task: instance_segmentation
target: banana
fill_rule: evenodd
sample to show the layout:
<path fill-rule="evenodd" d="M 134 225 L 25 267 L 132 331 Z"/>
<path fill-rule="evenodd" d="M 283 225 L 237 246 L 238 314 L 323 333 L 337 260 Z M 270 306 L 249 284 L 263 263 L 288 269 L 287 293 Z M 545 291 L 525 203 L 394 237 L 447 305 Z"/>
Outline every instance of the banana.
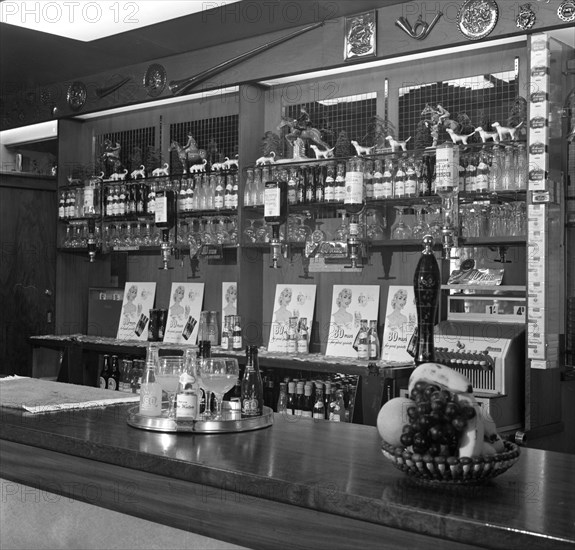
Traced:
<path fill-rule="evenodd" d="M 410 377 L 408 386 L 409 396 L 411 396 L 411 392 L 417 381 L 424 381 L 439 385 L 455 393 L 470 394 L 474 391 L 468 379 L 462 374 L 446 366 L 436 363 L 424 363 L 416 367 Z"/>
<path fill-rule="evenodd" d="M 460 457 L 469 457 L 478 456 L 482 454 L 484 442 L 484 425 L 483 418 L 479 404 L 475 403 L 474 407 L 476 411 L 475 416 L 467 422 L 467 426 L 460 437 L 458 453 Z"/>
<path fill-rule="evenodd" d="M 459 394 L 456 396 L 459 403 L 475 407 L 478 414 L 482 416 L 484 427 L 484 440 L 492 446 L 496 453 L 504 452 L 505 448 L 503 440 L 498 433 L 495 422 L 488 412 L 480 406 L 472 394 Z"/>

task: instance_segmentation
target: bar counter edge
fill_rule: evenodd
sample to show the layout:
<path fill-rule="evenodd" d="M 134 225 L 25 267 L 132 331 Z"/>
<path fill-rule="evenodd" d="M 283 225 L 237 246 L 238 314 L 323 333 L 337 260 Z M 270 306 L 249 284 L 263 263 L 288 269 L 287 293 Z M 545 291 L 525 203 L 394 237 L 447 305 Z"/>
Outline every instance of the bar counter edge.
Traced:
<path fill-rule="evenodd" d="M 95 409 L 35 414 L 2 408 L 0 430 L 0 477 L 151 521 L 252 548 L 278 547 L 289 542 L 291 548 L 429 548 L 429 544 L 441 544 L 441 548 L 485 547 L 490 548 L 575 548 L 575 497 L 571 489 L 575 473 L 575 462 L 570 455 L 524 448 L 517 464 L 509 471 L 485 485 L 476 487 L 436 488 L 420 486 L 387 463 L 381 453 L 377 431 L 374 427 L 290 418 L 275 414 L 272 427 L 250 432 L 226 434 L 169 434 L 140 430 L 126 425 L 129 404 Z M 98 497 L 94 503 L 81 487 L 96 487 Z"/>

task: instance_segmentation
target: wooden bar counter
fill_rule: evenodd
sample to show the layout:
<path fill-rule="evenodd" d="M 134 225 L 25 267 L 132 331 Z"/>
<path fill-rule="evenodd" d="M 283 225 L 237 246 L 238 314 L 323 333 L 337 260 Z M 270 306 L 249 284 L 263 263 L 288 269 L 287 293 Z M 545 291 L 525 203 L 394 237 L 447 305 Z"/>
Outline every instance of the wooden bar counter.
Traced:
<path fill-rule="evenodd" d="M 134 405 L 116 405 L 103 408 L 32 414 L 1 407 L 0 442 L 0 477 L 161 524 L 252 548 L 396 548 L 455 549 L 481 547 L 504 549 L 575 548 L 575 459 L 570 455 L 523 448 L 519 461 L 507 472 L 483 486 L 464 488 L 431 488 L 418 485 L 385 461 L 380 450 L 380 440 L 375 427 L 312 420 L 275 415 L 273 427 L 251 432 L 215 435 L 154 433 L 127 426 L 127 412 Z"/>

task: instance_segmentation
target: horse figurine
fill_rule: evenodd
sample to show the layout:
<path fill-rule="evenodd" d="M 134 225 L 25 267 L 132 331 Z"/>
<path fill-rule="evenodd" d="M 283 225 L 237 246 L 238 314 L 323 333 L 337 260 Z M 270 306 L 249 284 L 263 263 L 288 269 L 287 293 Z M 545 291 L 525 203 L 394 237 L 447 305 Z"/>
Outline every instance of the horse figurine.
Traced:
<path fill-rule="evenodd" d="M 199 149 L 195 140 L 191 134 L 188 134 L 188 143 L 183 147 L 177 142 L 175 140 L 170 143 L 169 151 L 176 151 L 183 168 L 187 170 L 188 165 L 202 163 L 204 159 L 207 159 L 207 152 L 203 149 Z"/>
<path fill-rule="evenodd" d="M 114 146 L 110 139 L 105 139 L 104 144 L 105 150 L 101 156 L 105 163 L 111 165 L 112 172 L 118 172 L 121 166 L 120 155 L 121 147 L 120 143 L 116 142 Z"/>
<path fill-rule="evenodd" d="M 283 127 L 288 126 L 290 130 L 288 134 L 284 137 L 293 148 L 296 139 L 300 138 L 304 140 L 309 140 L 313 142 L 322 149 L 326 150 L 330 149 L 329 145 L 322 140 L 320 131 L 316 128 L 310 127 L 311 126 L 305 127 L 299 124 L 297 119 L 282 116 L 281 121 L 278 127 L 280 131 Z"/>

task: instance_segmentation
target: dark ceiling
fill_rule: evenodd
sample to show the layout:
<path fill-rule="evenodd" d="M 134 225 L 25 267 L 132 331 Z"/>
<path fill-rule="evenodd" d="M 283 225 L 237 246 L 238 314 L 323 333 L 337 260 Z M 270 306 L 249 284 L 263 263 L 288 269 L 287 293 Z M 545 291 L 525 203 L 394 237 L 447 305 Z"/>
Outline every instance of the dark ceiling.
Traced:
<path fill-rule="evenodd" d="M 205 11 L 111 37 L 89 42 L 82 42 L 0 23 L 0 78 L 3 95 L 12 91 L 30 89 L 60 82 L 64 82 L 91 75 L 202 48 L 315 22 L 321 19 L 339 17 L 385 6 L 401 3 L 408 0 L 242 0 L 240 4 Z M 214 5 L 218 2 L 203 2 L 207 5 Z M 191 2 L 204 0 L 181 0 Z M 161 10 L 161 1 L 156 2 Z"/>

